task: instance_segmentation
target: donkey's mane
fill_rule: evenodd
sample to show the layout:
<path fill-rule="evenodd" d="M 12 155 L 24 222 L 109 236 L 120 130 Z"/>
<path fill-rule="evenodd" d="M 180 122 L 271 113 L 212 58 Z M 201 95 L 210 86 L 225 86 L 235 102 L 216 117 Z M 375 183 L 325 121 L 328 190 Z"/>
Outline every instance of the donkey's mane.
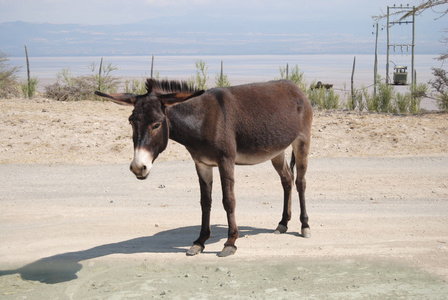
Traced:
<path fill-rule="evenodd" d="M 184 81 L 164 80 L 158 80 L 150 78 L 146 80 L 146 89 L 148 93 L 155 92 L 167 93 L 190 92 L 195 92 L 199 90 L 194 86 Z"/>

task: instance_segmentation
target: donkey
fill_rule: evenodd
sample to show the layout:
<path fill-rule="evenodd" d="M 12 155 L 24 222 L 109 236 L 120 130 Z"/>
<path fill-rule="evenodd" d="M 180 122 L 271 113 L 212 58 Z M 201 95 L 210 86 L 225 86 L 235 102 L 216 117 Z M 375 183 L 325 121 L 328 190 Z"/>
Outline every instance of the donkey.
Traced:
<path fill-rule="evenodd" d="M 200 200 L 202 212 L 202 221 L 200 234 L 186 254 L 191 257 L 202 252 L 211 234 L 210 219 L 213 172 L 213 167 L 218 167 L 222 186 L 222 203 L 227 214 L 228 226 L 228 238 L 218 256 L 223 257 L 234 254 L 236 250 L 235 242 L 239 234 L 235 218 L 234 169 L 235 165 L 251 165 L 270 160 L 280 177 L 284 192 L 283 214 L 275 233 L 285 233 L 291 216 L 291 192 L 294 181 L 294 164 L 297 171 L 296 185 L 300 202 L 301 236 L 310 238 L 310 230 L 305 202 L 305 174 L 307 169 L 312 119 L 312 108 L 306 96 L 292 81 L 284 80 L 249 84 L 224 88 L 214 88 L 206 91 L 196 89 L 184 82 L 147 79 L 146 84 L 147 94 L 137 95 L 127 93 L 111 94 L 110 95 L 95 91 L 96 95 L 109 99 L 119 104 L 132 105 L 134 109 L 129 119 L 133 129 L 134 157 L 129 169 L 140 179 L 146 179 L 155 160 L 161 152 L 165 150 L 170 139 L 184 145 L 194 160 L 200 186 Z M 290 166 L 288 166 L 284 151 L 291 144 L 293 149 Z"/>

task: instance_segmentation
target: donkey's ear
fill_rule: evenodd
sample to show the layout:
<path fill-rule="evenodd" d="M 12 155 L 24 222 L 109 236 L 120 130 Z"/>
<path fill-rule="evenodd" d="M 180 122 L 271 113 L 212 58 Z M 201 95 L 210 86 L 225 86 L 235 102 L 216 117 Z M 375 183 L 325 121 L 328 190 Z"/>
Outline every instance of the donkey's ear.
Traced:
<path fill-rule="evenodd" d="M 136 100 L 136 96 L 135 94 L 127 93 L 123 93 L 107 94 L 97 91 L 95 91 L 95 95 L 105 98 L 106 98 L 118 104 L 123 105 L 129 105 L 133 106 L 135 104 Z"/>
<path fill-rule="evenodd" d="M 195 97 L 202 95 L 206 91 L 202 90 L 201 91 L 193 92 L 183 92 L 168 94 L 163 94 L 158 96 L 162 103 L 166 106 L 173 106 L 184 102 Z"/>

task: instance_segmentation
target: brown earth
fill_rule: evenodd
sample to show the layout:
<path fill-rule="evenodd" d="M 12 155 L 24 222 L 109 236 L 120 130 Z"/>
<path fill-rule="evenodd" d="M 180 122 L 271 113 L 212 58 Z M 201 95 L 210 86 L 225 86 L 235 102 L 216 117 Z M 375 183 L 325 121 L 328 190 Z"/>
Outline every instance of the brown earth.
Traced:
<path fill-rule="evenodd" d="M 446 299 L 448 285 L 448 115 L 440 113 L 413 115 L 399 115 L 328 111 L 315 111 L 307 194 L 312 238 L 299 238 L 300 224 L 295 213 L 288 232 L 282 235 L 271 234 L 281 216 L 281 187 L 277 176 L 269 163 L 236 169 L 237 218 L 241 232 L 236 255 L 223 259 L 216 257 L 224 242 L 226 234 L 226 218 L 220 204 L 219 177 L 215 180 L 212 236 L 203 254 L 186 258 L 185 252 L 197 236 L 200 222 L 199 191 L 193 163 L 182 146 L 174 143 L 160 156 L 147 181 L 137 181 L 127 169 L 132 156 L 131 128 L 127 120 L 132 109 L 107 102 L 58 102 L 40 98 L 31 100 L 17 99 L 0 101 L 0 299 L 142 299 L 155 298 L 178 299 L 240 298 L 247 299 Z M 292 211 L 298 212 L 297 196 Z"/>

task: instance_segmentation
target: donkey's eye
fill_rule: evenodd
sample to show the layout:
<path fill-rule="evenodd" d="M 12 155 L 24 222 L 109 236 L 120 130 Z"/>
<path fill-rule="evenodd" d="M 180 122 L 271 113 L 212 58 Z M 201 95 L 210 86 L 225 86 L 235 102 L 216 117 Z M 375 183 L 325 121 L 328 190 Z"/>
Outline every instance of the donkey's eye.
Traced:
<path fill-rule="evenodd" d="M 159 127 L 160 129 L 161 123 L 159 122 L 157 123 L 155 123 L 151 125 L 151 130 L 157 130 Z"/>

